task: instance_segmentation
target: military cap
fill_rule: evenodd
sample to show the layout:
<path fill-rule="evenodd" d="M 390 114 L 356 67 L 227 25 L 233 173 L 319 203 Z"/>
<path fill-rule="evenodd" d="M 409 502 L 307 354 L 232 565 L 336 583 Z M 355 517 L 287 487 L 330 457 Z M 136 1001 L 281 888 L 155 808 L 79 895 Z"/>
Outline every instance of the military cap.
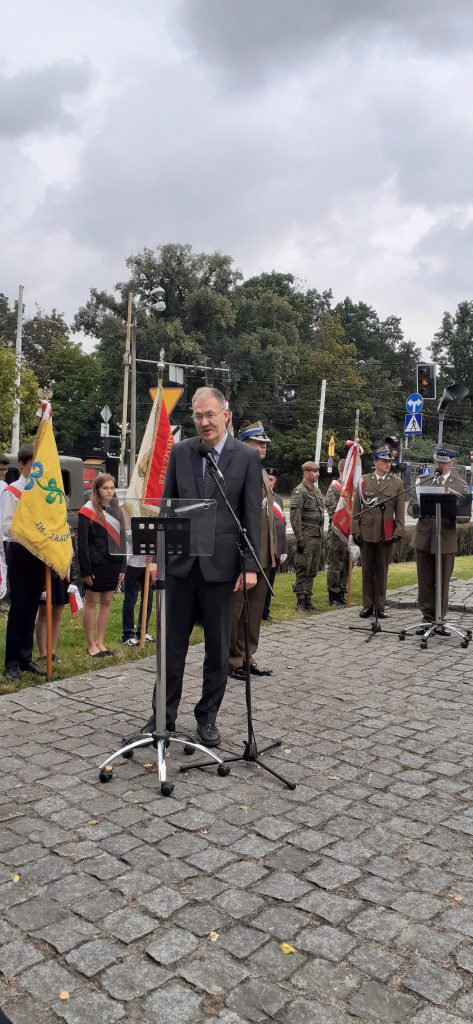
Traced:
<path fill-rule="evenodd" d="M 319 467 L 319 463 L 312 461 L 306 461 L 302 466 L 302 470 L 305 471 L 319 471 L 320 465 Z"/>
<path fill-rule="evenodd" d="M 266 471 L 269 476 L 279 477 L 280 475 L 280 471 L 278 468 L 272 467 L 265 467 Z"/>
<path fill-rule="evenodd" d="M 238 436 L 238 439 L 243 442 L 252 440 L 263 443 L 270 443 L 270 439 L 266 434 L 264 427 L 261 421 L 257 421 L 240 429 Z"/>
<path fill-rule="evenodd" d="M 9 459 L 7 455 L 6 455 L 2 452 L 0 452 L 0 464 L 9 466 Z"/>
<path fill-rule="evenodd" d="M 454 459 L 458 457 L 458 451 L 449 446 L 440 445 L 442 446 L 437 446 L 434 450 L 434 461 L 441 463 L 447 463 Z"/>
<path fill-rule="evenodd" d="M 391 462 L 396 460 L 390 448 L 385 444 L 373 450 L 372 455 L 372 460 L 380 459 Z"/>

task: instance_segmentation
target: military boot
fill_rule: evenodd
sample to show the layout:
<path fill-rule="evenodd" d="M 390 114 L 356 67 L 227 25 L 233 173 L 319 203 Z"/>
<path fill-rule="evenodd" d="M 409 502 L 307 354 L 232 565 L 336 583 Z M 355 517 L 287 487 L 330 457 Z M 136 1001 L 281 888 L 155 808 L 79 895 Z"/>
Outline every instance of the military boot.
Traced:
<path fill-rule="evenodd" d="M 306 605 L 304 595 L 297 595 L 297 598 L 296 611 L 301 613 L 305 613 L 307 609 L 306 610 Z"/>
<path fill-rule="evenodd" d="M 332 607 L 337 606 L 340 604 L 338 594 L 333 591 L 334 590 L 328 590 L 329 605 Z"/>
<path fill-rule="evenodd" d="M 316 611 L 316 612 L 320 611 L 320 609 L 314 605 L 313 605 L 311 596 L 306 594 L 305 599 L 305 609 L 308 611 Z"/>

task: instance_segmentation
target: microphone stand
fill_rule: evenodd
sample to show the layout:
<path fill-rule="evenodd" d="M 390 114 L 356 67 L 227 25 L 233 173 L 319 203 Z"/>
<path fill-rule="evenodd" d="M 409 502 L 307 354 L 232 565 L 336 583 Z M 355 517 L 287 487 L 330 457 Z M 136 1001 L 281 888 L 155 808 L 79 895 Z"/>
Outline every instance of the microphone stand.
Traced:
<path fill-rule="evenodd" d="M 376 555 L 374 565 L 374 600 L 375 618 L 368 631 L 364 627 L 358 626 L 349 626 L 349 630 L 354 631 L 370 632 L 365 642 L 368 643 L 378 634 L 382 632 L 385 634 L 398 635 L 397 631 L 382 629 L 379 623 L 378 587 L 380 572 L 380 549 L 381 541 L 376 542 Z M 372 511 L 379 508 L 381 515 L 381 538 L 384 538 L 384 513 L 386 509 L 386 502 L 382 500 L 364 509 L 358 514 L 357 518 L 361 518 L 365 512 Z"/>
<path fill-rule="evenodd" d="M 242 577 L 245 660 L 245 694 L 247 717 L 247 737 L 244 743 L 244 752 L 240 755 L 233 755 L 222 760 L 224 764 L 241 761 L 245 761 L 257 765 L 275 777 L 291 790 L 295 790 L 296 785 L 270 767 L 262 761 L 260 755 L 282 745 L 282 739 L 278 739 L 258 750 L 257 742 L 253 725 L 249 641 L 248 591 L 246 583 L 245 552 L 249 552 L 257 565 L 273 595 L 274 591 L 262 567 L 245 529 L 242 525 L 228 499 L 226 494 L 224 477 L 211 453 L 207 452 L 202 457 L 206 459 L 209 469 L 223 499 L 238 529 L 239 539 L 237 543 L 240 556 L 240 564 Z M 180 766 L 180 771 L 184 772 L 196 768 L 211 766 L 212 762 L 207 761 Z"/>

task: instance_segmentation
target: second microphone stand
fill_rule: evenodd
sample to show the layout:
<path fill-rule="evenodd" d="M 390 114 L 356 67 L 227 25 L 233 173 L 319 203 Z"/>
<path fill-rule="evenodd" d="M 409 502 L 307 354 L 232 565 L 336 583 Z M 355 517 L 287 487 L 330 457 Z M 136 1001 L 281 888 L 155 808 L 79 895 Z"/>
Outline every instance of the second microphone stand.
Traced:
<path fill-rule="evenodd" d="M 275 777 L 291 790 L 295 790 L 296 784 L 292 782 L 270 767 L 261 759 L 261 755 L 282 745 L 282 740 L 278 739 L 258 750 L 257 742 L 253 726 L 249 640 L 249 625 L 248 592 L 246 582 L 245 553 L 250 553 L 274 596 L 274 594 L 245 529 L 242 525 L 228 499 L 226 494 L 223 475 L 209 452 L 205 457 L 212 477 L 238 529 L 239 539 L 237 543 L 240 556 L 240 564 L 242 577 L 243 601 L 244 642 L 245 650 L 245 695 L 247 715 L 247 737 L 244 743 L 244 749 L 242 755 L 233 755 L 222 760 L 224 764 L 241 761 L 245 761 L 257 765 Z M 212 762 L 205 761 L 180 766 L 180 771 L 184 772 L 191 769 L 211 766 Z"/>
<path fill-rule="evenodd" d="M 383 630 L 379 623 L 379 606 L 378 587 L 380 572 L 380 550 L 381 540 L 376 543 L 376 553 L 374 565 L 374 606 L 375 616 L 369 630 L 361 626 L 349 626 L 349 630 L 354 631 L 369 632 L 365 642 L 368 643 L 377 635 L 381 633 L 386 634 L 399 635 L 392 630 L 385 629 Z M 386 509 L 386 502 L 382 500 L 367 508 L 360 512 L 360 519 L 365 512 L 379 509 L 381 514 L 381 537 L 384 537 L 384 513 Z"/>

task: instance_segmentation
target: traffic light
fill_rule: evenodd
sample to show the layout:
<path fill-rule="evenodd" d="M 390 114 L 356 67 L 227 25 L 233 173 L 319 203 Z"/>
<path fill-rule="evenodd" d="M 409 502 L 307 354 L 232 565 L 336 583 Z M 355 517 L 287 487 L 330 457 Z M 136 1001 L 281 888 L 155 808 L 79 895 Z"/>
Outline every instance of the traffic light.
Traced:
<path fill-rule="evenodd" d="M 436 399 L 436 363 L 423 363 L 417 365 L 417 392 L 425 399 Z"/>

